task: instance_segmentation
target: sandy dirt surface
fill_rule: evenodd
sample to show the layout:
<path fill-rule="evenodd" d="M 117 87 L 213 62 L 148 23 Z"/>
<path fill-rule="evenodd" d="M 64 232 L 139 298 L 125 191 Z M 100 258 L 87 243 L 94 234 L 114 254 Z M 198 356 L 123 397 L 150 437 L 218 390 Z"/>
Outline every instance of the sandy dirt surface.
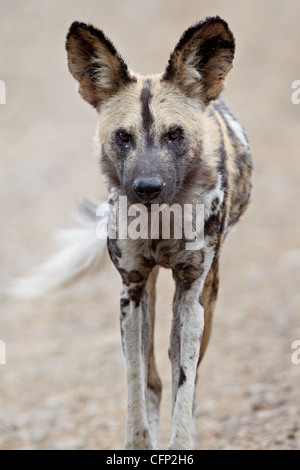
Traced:
<path fill-rule="evenodd" d="M 211 341 L 201 369 L 197 390 L 196 449 L 300 449 L 300 366 L 292 363 L 292 343 L 300 338 L 300 186 L 299 129 L 300 105 L 291 104 L 292 82 L 300 78 L 299 56 L 300 38 L 300 1 L 258 0 L 251 1 L 183 0 L 72 1 L 0 0 L 0 79 L 6 82 L 6 105 L 0 104 L 0 205 L 1 209 L 0 310 L 0 339 L 6 343 L 7 364 L 0 366 L 0 449 L 121 449 L 124 441 L 126 398 L 124 369 L 119 329 L 119 277 L 108 259 L 103 264 L 103 269 L 96 277 L 87 277 L 71 287 L 38 300 L 28 302 L 11 299 L 5 292 L 11 280 L 30 271 L 55 251 L 52 235 L 57 228 L 70 226 L 69 215 L 83 196 L 97 200 L 105 197 L 105 186 L 92 153 L 92 140 L 96 123 L 96 113 L 77 95 L 75 82 L 67 70 L 64 43 L 67 30 L 73 19 L 90 22 L 103 29 L 116 45 L 132 69 L 144 74 L 158 72 L 165 67 L 169 54 L 185 28 L 208 15 L 218 14 L 227 20 L 236 37 L 237 51 L 234 67 L 228 79 L 226 99 L 247 130 L 255 162 L 254 188 L 251 207 L 224 246 L 221 267 L 221 285 Z M 170 332 L 173 283 L 169 271 L 162 271 L 159 278 L 156 341 L 157 360 L 164 387 L 161 413 L 160 448 L 166 448 L 170 437 L 171 415 L 170 367 L 167 352 Z"/>

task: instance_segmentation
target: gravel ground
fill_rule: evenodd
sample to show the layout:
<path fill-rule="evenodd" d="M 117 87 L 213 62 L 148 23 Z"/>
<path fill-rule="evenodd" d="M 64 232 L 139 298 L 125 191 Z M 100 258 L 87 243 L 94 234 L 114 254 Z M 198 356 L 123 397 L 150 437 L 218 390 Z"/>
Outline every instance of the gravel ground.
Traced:
<path fill-rule="evenodd" d="M 221 268 L 221 286 L 211 342 L 201 369 L 197 390 L 196 436 L 195 447 L 199 449 L 300 449 L 300 366 L 291 362 L 293 340 L 300 340 L 300 292 L 299 127 L 300 107 L 291 103 L 292 81 L 299 79 L 300 3 L 292 0 L 285 7 L 280 0 L 228 1 L 181 0 L 75 1 L 0 0 L 0 79 L 6 82 L 7 103 L 0 106 L 1 210 L 0 309 L 0 339 L 6 343 L 7 363 L 0 366 L 0 449 L 119 449 L 123 447 L 126 404 L 124 370 L 118 319 L 120 279 L 107 258 L 98 276 L 85 278 L 69 288 L 35 301 L 21 302 L 7 297 L 5 290 L 13 277 L 25 274 L 55 251 L 52 235 L 56 228 L 69 225 L 68 215 L 83 195 L 95 200 L 105 197 L 105 187 L 91 150 L 97 114 L 77 96 L 75 83 L 67 71 L 64 40 L 69 25 L 75 19 L 90 22 L 105 30 L 133 69 L 143 74 L 163 70 L 172 48 L 185 28 L 208 15 L 218 14 L 228 21 L 237 40 L 237 56 L 227 84 L 226 99 L 247 130 L 255 161 L 254 189 L 251 207 L 224 247 Z M 160 448 L 166 448 L 170 437 L 171 415 L 170 367 L 167 353 L 171 320 L 173 284 L 169 271 L 161 271 L 159 279 L 156 342 L 158 365 L 164 386 L 160 431 Z"/>

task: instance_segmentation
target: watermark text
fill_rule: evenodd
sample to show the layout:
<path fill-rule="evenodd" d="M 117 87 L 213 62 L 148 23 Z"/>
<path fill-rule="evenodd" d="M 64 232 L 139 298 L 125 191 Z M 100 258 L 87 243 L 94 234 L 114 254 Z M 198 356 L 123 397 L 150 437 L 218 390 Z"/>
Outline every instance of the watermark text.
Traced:
<path fill-rule="evenodd" d="M 292 349 L 295 349 L 291 357 L 291 360 L 294 365 L 299 365 L 300 363 L 300 340 L 294 340 L 291 346 Z"/>
<path fill-rule="evenodd" d="M 110 204 L 102 205 L 98 206 L 96 215 L 100 217 L 96 230 L 98 239 L 118 239 L 122 240 L 127 239 L 135 240 L 139 239 L 164 240 L 185 240 L 185 250 L 196 250 L 201 249 L 204 245 L 204 204 L 174 204 L 170 206 L 167 204 L 151 204 L 150 207 L 143 204 L 138 204 L 129 205 L 126 196 L 120 196 L 116 205 Z"/>
<path fill-rule="evenodd" d="M 0 365 L 5 365 L 6 363 L 6 345 L 4 341 L 0 340 Z"/>
<path fill-rule="evenodd" d="M 292 94 L 291 99 L 293 104 L 298 105 L 300 102 L 300 80 L 294 80 L 292 83 L 292 89 L 296 89 L 295 90 Z"/>
<path fill-rule="evenodd" d="M 0 104 L 6 104 L 6 85 L 4 81 L 2 80 L 0 80 Z"/>

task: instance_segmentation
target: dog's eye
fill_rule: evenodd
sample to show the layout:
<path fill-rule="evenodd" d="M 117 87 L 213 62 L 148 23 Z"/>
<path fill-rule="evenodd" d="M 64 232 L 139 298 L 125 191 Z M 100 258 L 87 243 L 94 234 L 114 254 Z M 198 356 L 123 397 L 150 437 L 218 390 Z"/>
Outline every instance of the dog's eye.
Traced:
<path fill-rule="evenodd" d="M 170 140 L 177 140 L 179 138 L 180 134 L 178 131 L 176 132 L 172 132 L 168 134 L 170 135 L 168 135 Z"/>
<path fill-rule="evenodd" d="M 169 142 L 176 141 L 183 139 L 183 131 L 180 127 L 173 129 L 168 132 L 167 137 L 167 138 Z"/>
<path fill-rule="evenodd" d="M 132 141 L 132 137 L 129 133 L 122 131 L 121 131 L 117 133 L 117 135 L 121 142 L 126 143 L 128 143 Z"/>

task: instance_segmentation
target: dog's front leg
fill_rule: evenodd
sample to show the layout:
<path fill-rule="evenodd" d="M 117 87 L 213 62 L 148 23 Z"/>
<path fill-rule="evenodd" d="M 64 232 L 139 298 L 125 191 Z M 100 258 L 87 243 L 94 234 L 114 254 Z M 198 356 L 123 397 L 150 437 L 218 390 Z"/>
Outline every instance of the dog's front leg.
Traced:
<path fill-rule="evenodd" d="M 148 315 L 147 300 L 148 294 L 144 291 L 143 286 L 129 284 L 131 285 L 124 285 L 124 289 L 121 295 L 121 318 L 120 322 L 126 371 L 127 389 L 127 413 L 126 432 L 125 449 L 153 449 L 147 417 L 146 400 L 146 391 L 148 359 L 150 340 L 150 325 L 147 329 L 147 322 L 144 316 Z"/>
<path fill-rule="evenodd" d="M 174 450 L 179 449 L 192 449 L 193 405 L 196 373 L 204 324 L 204 310 L 199 300 L 203 283 L 202 279 L 198 279 L 194 283 L 193 287 L 185 291 L 180 283 L 177 283 L 174 301 L 174 312 L 171 335 L 170 356 L 172 367 L 173 401 L 173 411 L 172 434 L 171 440 L 169 448 Z"/>
<path fill-rule="evenodd" d="M 211 263 L 211 259 L 204 269 L 199 266 L 199 274 L 194 267 L 188 273 L 189 267 L 182 268 L 182 263 L 179 271 L 173 270 L 176 284 L 176 288 L 173 307 L 173 317 L 170 348 L 169 352 L 172 368 L 173 398 L 173 411 L 172 434 L 169 448 L 174 450 L 177 449 L 191 449 L 193 445 L 193 406 L 195 387 L 195 381 L 201 343 L 204 327 L 204 309 L 201 302 L 201 295 L 206 275 Z M 192 272 L 192 279 L 188 278 Z"/>

